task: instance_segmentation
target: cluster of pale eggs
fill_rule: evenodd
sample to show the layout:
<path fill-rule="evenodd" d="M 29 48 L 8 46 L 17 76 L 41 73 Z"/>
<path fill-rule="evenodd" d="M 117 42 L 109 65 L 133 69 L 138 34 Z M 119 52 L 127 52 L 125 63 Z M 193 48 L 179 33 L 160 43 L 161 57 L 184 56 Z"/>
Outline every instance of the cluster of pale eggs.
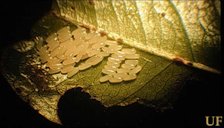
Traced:
<path fill-rule="evenodd" d="M 76 74 L 80 71 L 85 70 L 102 62 L 104 58 L 108 58 L 107 63 L 102 70 L 102 74 L 103 74 L 99 80 L 100 82 L 104 82 L 108 81 L 111 83 L 119 83 L 123 81 L 128 81 L 136 79 L 137 73 L 141 71 L 142 67 L 138 63 L 139 56 L 134 48 L 123 48 L 117 41 L 109 40 L 108 41 L 107 36 L 103 36 L 98 33 L 94 32 L 89 32 L 84 28 L 80 27 L 71 32 L 69 25 L 59 30 L 55 33 L 50 35 L 46 40 L 46 44 L 38 49 L 38 54 L 41 62 L 49 74 L 54 74 L 59 73 L 67 75 L 67 78 L 71 78 L 72 76 Z"/>

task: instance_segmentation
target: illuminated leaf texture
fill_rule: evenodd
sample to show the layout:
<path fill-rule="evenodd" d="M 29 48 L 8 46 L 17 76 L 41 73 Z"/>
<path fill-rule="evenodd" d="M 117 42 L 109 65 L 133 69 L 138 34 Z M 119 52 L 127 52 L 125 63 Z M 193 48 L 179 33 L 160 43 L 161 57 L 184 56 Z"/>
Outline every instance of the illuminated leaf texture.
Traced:
<path fill-rule="evenodd" d="M 90 94 L 91 98 L 98 100 L 106 107 L 117 105 L 124 106 L 136 102 L 160 108 L 168 107 L 176 98 L 178 93 L 189 76 L 193 73 L 192 66 L 198 68 L 204 69 L 215 73 L 219 72 L 220 66 L 220 32 L 219 28 L 220 10 L 220 2 L 211 0 L 209 1 L 148 1 L 116 0 L 112 1 L 90 0 L 92 1 L 69 0 L 63 1 L 59 0 L 55 2 L 58 7 L 53 9 L 54 14 L 50 13 L 37 22 L 32 30 L 33 40 L 23 41 L 17 43 L 12 47 L 7 48 L 4 52 L 2 59 L 3 74 L 9 82 L 15 91 L 24 101 L 28 101 L 31 106 L 41 114 L 53 122 L 60 123 L 57 113 L 57 105 L 60 98 L 66 91 L 72 88 L 81 87 L 86 92 Z M 97 31 L 107 33 L 108 37 L 122 42 L 125 47 L 132 47 L 137 48 L 137 52 L 140 56 L 139 63 L 142 67 L 142 71 L 138 74 L 137 79 L 129 82 L 123 82 L 116 84 L 112 84 L 108 82 L 100 83 L 99 79 L 102 75 L 101 71 L 108 59 L 104 59 L 100 64 L 78 73 L 70 79 L 61 74 L 50 75 L 39 68 L 35 50 L 47 37 L 61 28 L 68 25 L 75 30 L 80 25 Z M 184 61 L 181 63 L 176 63 L 176 61 Z"/>

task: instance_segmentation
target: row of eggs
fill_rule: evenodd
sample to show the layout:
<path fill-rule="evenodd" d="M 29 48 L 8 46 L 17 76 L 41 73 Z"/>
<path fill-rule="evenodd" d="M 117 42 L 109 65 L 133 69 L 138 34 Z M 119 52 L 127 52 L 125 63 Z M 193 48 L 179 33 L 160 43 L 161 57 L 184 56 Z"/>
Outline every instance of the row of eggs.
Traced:
<path fill-rule="evenodd" d="M 49 74 L 54 74 L 59 73 L 66 74 L 69 79 L 80 71 L 85 70 L 102 62 L 104 58 L 107 58 L 107 63 L 102 70 L 102 75 L 99 81 L 104 82 L 108 81 L 111 83 L 119 83 L 123 81 L 128 81 L 136 79 L 138 73 L 142 68 L 138 63 L 139 56 L 134 48 L 125 48 L 116 41 L 108 40 L 106 36 L 102 36 L 95 32 L 87 32 L 86 29 L 81 27 L 71 31 L 69 25 L 59 30 L 55 33 L 51 34 L 46 40 L 46 44 L 38 48 L 38 54 L 41 62 Z"/>

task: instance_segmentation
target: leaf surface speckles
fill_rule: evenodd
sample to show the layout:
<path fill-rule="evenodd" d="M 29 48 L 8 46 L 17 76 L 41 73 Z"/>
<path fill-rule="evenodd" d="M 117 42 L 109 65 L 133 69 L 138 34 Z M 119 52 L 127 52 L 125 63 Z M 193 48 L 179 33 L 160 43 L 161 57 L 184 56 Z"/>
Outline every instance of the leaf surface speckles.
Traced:
<path fill-rule="evenodd" d="M 60 123 L 57 113 L 57 104 L 59 99 L 67 90 L 77 87 L 82 87 L 85 92 L 89 93 L 91 97 L 101 102 L 104 106 L 108 107 L 116 105 L 124 106 L 136 102 L 154 106 L 158 108 L 167 107 L 168 104 L 173 102 L 185 81 L 192 73 L 191 68 L 184 65 L 175 63 L 174 59 L 178 56 L 185 61 L 215 69 L 220 69 L 220 59 L 216 56 L 220 56 L 220 34 L 219 27 L 220 7 L 219 2 L 207 1 L 136 1 L 127 0 L 111 1 L 106 1 L 94 0 L 91 2 L 74 0 L 61 1 L 57 1 L 60 11 L 60 18 L 54 15 L 49 14 L 42 18 L 33 28 L 32 32 L 33 36 L 40 36 L 44 38 L 56 31 L 64 26 L 68 25 L 75 29 L 77 25 L 83 25 L 87 27 L 106 32 L 110 38 L 122 40 L 125 47 L 135 47 L 140 55 L 139 63 L 142 67 L 141 71 L 138 75 L 136 80 L 117 84 L 112 84 L 108 82 L 100 83 L 98 79 L 102 76 L 101 71 L 107 60 L 106 58 L 100 64 L 89 69 L 78 73 L 70 79 L 65 79 L 62 74 L 59 79 L 55 79 L 54 76 L 47 74 L 39 70 L 31 60 L 36 60 L 29 55 L 35 54 L 35 50 L 29 47 L 28 51 L 22 52 L 17 51 L 11 48 L 5 49 L 3 60 L 3 73 L 13 88 L 25 101 L 29 101 L 30 105 L 51 121 Z M 18 45 L 18 47 L 28 47 L 24 45 Z M 42 42 L 40 38 L 35 42 Z M 35 43 L 28 43 L 33 45 Z"/>

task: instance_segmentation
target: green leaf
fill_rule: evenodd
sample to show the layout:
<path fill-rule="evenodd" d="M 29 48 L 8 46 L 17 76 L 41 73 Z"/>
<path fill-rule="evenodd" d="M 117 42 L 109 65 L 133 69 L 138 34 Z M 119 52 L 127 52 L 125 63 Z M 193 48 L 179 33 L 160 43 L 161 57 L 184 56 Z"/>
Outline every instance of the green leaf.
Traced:
<path fill-rule="evenodd" d="M 213 72 L 208 66 L 214 69 L 214 72 L 219 72 L 215 69 L 220 69 L 220 63 L 221 65 L 220 56 L 221 51 L 220 48 L 220 1 L 214 1 L 210 0 L 206 1 L 174 1 L 170 0 L 160 1 L 156 0 L 148 1 L 121 0 L 117 1 L 112 0 L 106 1 L 97 0 L 92 2 L 75 0 L 63 1 L 57 0 L 60 10 L 60 15 L 71 22 L 84 25 L 108 32 L 110 37 L 117 39 L 121 38 L 124 43 L 159 56 L 161 56 L 171 60 L 177 57 L 180 57 L 187 61 L 194 62 L 193 67 L 199 68 Z M 202 64 L 206 66 L 198 66 L 197 63 Z"/>
<path fill-rule="evenodd" d="M 45 15 L 33 28 L 32 33 L 34 37 L 33 41 L 22 41 L 17 43 L 16 47 L 6 49 L 3 55 L 3 73 L 17 94 L 21 96 L 25 101 L 29 101 L 30 105 L 41 114 L 53 122 L 60 123 L 57 113 L 57 104 L 61 96 L 69 89 L 78 87 L 82 87 L 85 92 L 89 93 L 91 97 L 99 101 L 106 107 L 117 105 L 125 106 L 135 102 L 144 103 L 142 104 L 153 106 L 159 109 L 165 108 L 174 102 L 184 83 L 192 73 L 192 69 L 184 64 L 193 63 L 193 67 L 198 67 L 210 71 L 217 71 L 213 68 L 220 68 L 219 58 L 220 52 L 220 42 L 219 19 L 220 14 L 219 7 L 219 2 L 208 1 L 208 5 L 202 1 L 179 2 L 173 1 L 121 1 L 84 1 L 72 0 L 62 1 L 58 0 L 59 12 L 63 19 L 51 14 Z M 101 75 L 101 71 L 107 60 L 106 59 L 98 65 L 87 70 L 81 72 L 69 79 L 64 79 L 63 75 L 57 75 L 58 79 L 37 68 L 35 56 L 35 46 L 42 42 L 42 37 L 45 38 L 65 25 L 70 25 L 75 29 L 77 25 L 84 25 L 90 28 L 96 28 L 97 30 L 107 32 L 109 37 L 123 41 L 125 47 L 135 47 L 140 55 L 140 64 L 143 68 L 136 80 L 129 82 L 123 82 L 119 84 L 102 83 L 98 82 Z M 183 63 L 177 63 L 172 59 L 178 60 L 177 55 Z M 68 20 L 71 22 L 64 21 L 64 19 Z"/>

